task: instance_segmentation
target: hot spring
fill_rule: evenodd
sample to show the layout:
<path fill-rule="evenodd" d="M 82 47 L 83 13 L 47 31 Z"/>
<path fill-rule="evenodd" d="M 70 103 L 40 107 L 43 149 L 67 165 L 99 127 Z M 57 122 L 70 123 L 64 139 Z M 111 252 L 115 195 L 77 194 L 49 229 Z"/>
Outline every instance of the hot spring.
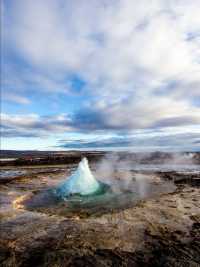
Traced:
<path fill-rule="evenodd" d="M 54 187 L 36 192 L 29 197 L 25 198 L 21 204 L 28 210 L 38 210 L 38 211 L 50 214 L 56 214 L 68 217 L 79 216 L 96 216 L 105 213 L 113 212 L 115 210 L 125 209 L 134 205 L 140 200 L 164 193 L 168 193 L 175 190 L 175 185 L 169 181 L 164 181 L 153 175 L 148 175 L 127 171 L 117 171 L 105 179 L 105 174 L 106 170 L 102 169 L 99 176 L 94 170 L 94 175 L 91 171 L 86 158 L 83 158 L 74 172 L 70 176 L 65 178 L 62 182 L 60 182 Z"/>

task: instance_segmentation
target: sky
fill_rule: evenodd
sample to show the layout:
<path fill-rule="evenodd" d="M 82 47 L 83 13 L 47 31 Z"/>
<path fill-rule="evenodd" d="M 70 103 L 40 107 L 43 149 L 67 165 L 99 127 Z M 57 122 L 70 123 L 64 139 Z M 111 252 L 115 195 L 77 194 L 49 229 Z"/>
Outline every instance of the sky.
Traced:
<path fill-rule="evenodd" d="M 52 150 L 89 149 L 147 151 L 200 151 L 200 0 L 174 0 L 95 0 L 91 1 L 83 0 L 1 0 L 1 111 L 1 149 Z"/>

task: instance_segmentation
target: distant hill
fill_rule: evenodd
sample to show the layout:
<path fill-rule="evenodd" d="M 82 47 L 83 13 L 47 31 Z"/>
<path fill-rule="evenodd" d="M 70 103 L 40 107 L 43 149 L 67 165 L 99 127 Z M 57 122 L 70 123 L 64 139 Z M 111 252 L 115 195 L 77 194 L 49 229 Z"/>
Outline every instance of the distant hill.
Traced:
<path fill-rule="evenodd" d="M 95 161 L 99 160 L 107 155 L 107 160 L 111 160 L 113 155 L 117 158 L 118 161 L 123 160 L 132 162 L 136 163 L 149 164 L 200 164 L 200 152 L 191 152 L 175 153 L 159 152 L 145 153 L 123 152 L 115 152 L 93 151 L 44 151 L 28 150 L 24 151 L 10 150 L 2 150 L 0 153 L 0 166 L 5 166 L 12 165 L 16 166 L 29 165 L 42 165 L 65 164 L 69 164 L 78 163 L 83 157 L 87 157 L 89 161 Z M 109 155 L 111 158 L 109 159 Z"/>
<path fill-rule="evenodd" d="M 83 157 L 87 157 L 89 161 L 95 161 L 99 159 L 105 155 L 105 152 L 91 151 L 82 151 L 84 152 L 78 151 L 41 151 L 29 150 L 25 151 L 9 150 L 4 150 L 0 151 L 0 166 L 8 166 L 12 165 L 16 166 L 29 165 L 43 165 L 64 164 L 69 164 L 78 163 Z"/>
<path fill-rule="evenodd" d="M 101 154 L 105 152 L 91 151 L 82 151 L 84 152 L 74 150 L 66 151 L 48 151 L 30 150 L 0 150 L 0 158 L 18 158 L 30 156 L 31 157 L 49 156 L 53 156 L 58 155 L 62 156 L 63 155 L 68 155 L 66 156 L 77 154 L 93 154 Z"/>

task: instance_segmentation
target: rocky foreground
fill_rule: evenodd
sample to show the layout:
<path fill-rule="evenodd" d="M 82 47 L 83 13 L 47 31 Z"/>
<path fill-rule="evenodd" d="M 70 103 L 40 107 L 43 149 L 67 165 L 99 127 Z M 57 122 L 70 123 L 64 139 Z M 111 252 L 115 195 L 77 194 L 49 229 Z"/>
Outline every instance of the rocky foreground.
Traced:
<path fill-rule="evenodd" d="M 175 192 L 140 201 L 133 207 L 96 216 L 81 218 L 78 214 L 69 218 L 36 211 L 28 211 L 20 204 L 24 196 L 24 192 L 38 190 L 46 186 L 49 175 L 42 173 L 38 175 L 32 175 L 32 180 L 23 175 L 19 178 L 2 183 L 0 189 L 1 205 L 0 216 L 1 220 L 0 227 L 0 266 L 10 266 L 14 267 L 31 266 L 35 267 L 40 266 L 56 267 L 73 266 L 150 266 L 155 267 L 160 266 L 200 266 L 200 199 L 199 174 L 183 175 L 172 173 L 159 174 L 164 179 L 174 179 L 177 185 Z M 51 186 L 56 182 L 52 178 Z M 58 177 L 63 175 L 58 172 Z"/>

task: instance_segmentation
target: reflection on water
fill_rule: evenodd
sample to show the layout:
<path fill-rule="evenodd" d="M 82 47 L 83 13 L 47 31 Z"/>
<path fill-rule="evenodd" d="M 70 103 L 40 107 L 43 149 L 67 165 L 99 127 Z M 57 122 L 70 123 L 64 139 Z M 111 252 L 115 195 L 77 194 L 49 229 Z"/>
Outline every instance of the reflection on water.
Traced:
<path fill-rule="evenodd" d="M 26 174 L 26 171 L 24 170 L 1 170 L 0 173 L 0 178 L 13 178 Z"/>

